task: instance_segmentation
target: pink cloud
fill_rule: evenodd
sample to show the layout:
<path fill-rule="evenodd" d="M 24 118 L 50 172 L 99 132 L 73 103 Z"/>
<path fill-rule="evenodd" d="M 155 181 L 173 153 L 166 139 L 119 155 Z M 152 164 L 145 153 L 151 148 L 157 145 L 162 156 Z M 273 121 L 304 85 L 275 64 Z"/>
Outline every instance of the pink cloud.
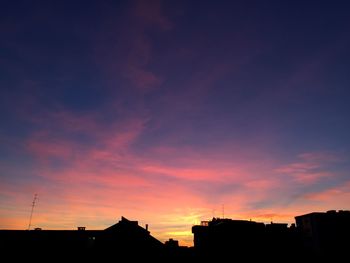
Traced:
<path fill-rule="evenodd" d="M 184 179 L 191 180 L 221 181 L 226 179 L 231 176 L 231 180 L 235 172 L 231 171 L 216 169 L 200 168 L 181 168 L 165 166 L 154 165 L 152 166 L 148 166 L 140 167 L 143 171 L 154 174 L 161 174 L 167 176 Z"/>
<path fill-rule="evenodd" d="M 129 148 L 143 131 L 144 127 L 144 120 L 138 119 L 125 121 L 122 125 L 112 125 L 108 132 L 99 130 L 95 124 L 94 118 L 85 118 L 89 129 L 78 130 L 94 134 L 97 143 L 89 147 L 72 142 L 63 135 L 77 131 L 75 127 L 71 125 L 72 121 L 58 118 L 54 122 L 65 132 L 56 134 L 54 126 L 52 131 L 47 126 L 44 132 L 38 132 L 31 137 L 28 142 L 28 149 L 39 158 L 45 158 L 50 156 L 61 157 L 68 161 L 69 165 L 58 170 L 52 168 L 49 163 L 43 163 L 34 172 L 47 182 L 45 187 L 38 194 L 44 199 L 41 203 L 42 211 L 38 211 L 37 224 L 47 228 L 54 228 L 55 225 L 69 229 L 74 228 L 78 221 L 88 221 L 96 227 L 102 227 L 101 216 L 115 218 L 116 214 L 110 211 L 118 211 L 118 216 L 123 214 L 138 218 L 147 214 L 149 209 L 156 213 L 163 214 L 177 209 L 185 204 L 191 209 L 208 206 L 206 193 L 200 195 L 187 184 L 177 184 L 178 180 L 191 181 L 201 181 L 217 183 L 234 182 L 242 182 L 249 178 L 254 179 L 241 167 L 230 164 L 225 159 L 214 163 L 210 156 L 203 156 L 189 148 L 180 154 L 178 149 L 155 149 L 150 156 L 138 156 Z M 164 154 L 175 157 L 176 162 L 182 162 L 185 166 L 175 166 L 170 163 L 162 163 L 157 160 L 158 154 Z M 231 197 L 228 193 L 224 198 L 228 202 L 244 203 L 246 196 L 241 194 Z M 251 183 L 246 186 L 252 188 L 267 187 L 268 182 Z M 180 216 L 176 223 L 183 224 L 183 228 L 187 227 Z M 51 132 L 55 133 L 54 144 L 50 139 Z M 165 235 L 166 231 L 159 235 L 165 239 L 170 237 Z M 68 119 L 75 120 L 69 113 L 65 113 Z M 239 210 L 240 206 L 234 205 L 230 209 Z M 157 218 L 144 218 L 150 222 Z M 181 231 L 172 229 L 169 233 Z M 175 180 L 166 181 L 167 177 Z M 189 240 L 187 235 L 183 240 Z M 61 113 L 54 116 L 63 116 Z M 80 127 L 85 126 L 84 121 Z"/>
<path fill-rule="evenodd" d="M 312 184 L 322 179 L 332 177 L 335 175 L 329 172 L 309 172 L 303 173 L 301 172 L 294 175 L 294 177 L 295 181 L 304 184 Z"/>
<path fill-rule="evenodd" d="M 38 131 L 32 134 L 26 143 L 28 151 L 42 158 L 59 157 L 65 160 L 75 158 L 84 159 L 86 155 L 90 155 L 97 159 L 112 157 L 116 157 L 118 152 L 124 151 L 128 146 L 134 142 L 144 129 L 144 125 L 147 119 L 131 118 L 111 123 L 102 123 L 95 114 L 87 115 L 75 115 L 65 111 L 61 112 L 59 111 L 41 116 L 33 121 L 43 127 Z M 83 135 L 98 143 L 97 147 L 90 147 L 85 144 L 75 140 L 75 137 L 71 138 L 72 135 Z"/>
<path fill-rule="evenodd" d="M 62 159 L 66 164 L 58 169 L 49 162 L 40 162 L 32 172 L 38 176 L 37 180 L 44 183 L 37 185 L 29 183 L 22 191 L 28 195 L 14 200 L 9 194 L 8 199 L 25 212 L 20 215 L 4 209 L 0 210 L 0 215 L 8 214 L 8 218 L 16 217 L 21 218 L 20 223 L 25 221 L 33 193 L 37 192 L 40 198 L 34 219 L 34 225 L 48 229 L 53 228 L 73 229 L 78 225 L 84 224 L 90 229 L 98 228 L 102 229 L 113 223 L 122 215 L 151 224 L 157 237 L 163 240 L 176 236 L 184 244 L 190 244 L 192 237 L 190 232 L 186 232 L 192 224 L 221 214 L 221 204 L 225 204 L 225 213 L 227 217 L 258 220 L 280 220 L 292 222 L 294 218 L 286 219 L 293 214 L 296 206 L 286 206 L 278 202 L 280 192 L 288 193 L 291 186 L 285 186 L 279 174 L 290 175 L 295 182 L 311 183 L 329 175 L 326 171 L 314 171 L 322 168 L 321 157 L 311 157 L 311 155 L 302 155 L 297 162 L 274 169 L 275 162 L 258 151 L 255 152 L 239 145 L 197 150 L 187 146 L 174 146 L 150 147 L 145 155 L 133 151 L 133 146 L 144 132 L 147 118 L 126 118 L 122 121 L 101 126 L 96 115 L 79 116 L 67 112 L 59 113 L 49 114 L 41 121 L 54 120 L 54 126 L 43 125 L 43 131 L 36 132 L 27 140 L 28 151 L 40 160 L 53 157 Z M 67 136 L 75 133 L 88 135 L 94 140 L 92 144 L 72 140 Z M 256 208 L 250 204 L 269 199 L 269 207 Z M 9 224 L 6 220 L 0 221 L 0 226 Z M 176 215 L 174 219 L 165 215 Z"/>
<path fill-rule="evenodd" d="M 292 163 L 275 169 L 276 172 L 280 173 L 291 174 L 300 173 L 304 173 L 313 169 L 315 169 L 319 168 L 321 164 L 317 163 L 310 163 L 302 161 L 303 162 L 296 163 Z"/>
<path fill-rule="evenodd" d="M 263 190 L 261 191 L 267 191 L 271 189 L 279 187 L 281 185 L 281 181 L 276 178 L 272 178 L 264 178 L 253 180 L 246 180 L 248 181 L 243 184 L 248 188 L 253 189 Z"/>
<path fill-rule="evenodd" d="M 298 154 L 298 162 L 291 163 L 274 169 L 275 173 L 289 176 L 299 183 L 308 184 L 313 184 L 325 178 L 334 176 L 334 174 L 328 171 L 328 165 L 341 160 L 340 157 L 330 153 L 322 152 L 310 152 L 306 153 Z"/>
<path fill-rule="evenodd" d="M 343 208 L 338 205 L 342 203 L 346 204 L 349 200 L 350 202 L 350 181 L 349 181 L 344 184 L 340 186 L 330 188 L 320 192 L 318 192 L 307 194 L 304 195 L 304 198 L 308 200 L 315 201 L 323 202 L 325 203 L 334 205 L 340 209 L 342 209 Z M 348 206 L 343 206 L 346 207 Z"/>
<path fill-rule="evenodd" d="M 280 181 L 276 178 L 262 178 L 263 171 L 258 175 L 251 175 L 247 164 L 235 168 L 236 173 L 232 172 L 233 166 L 224 165 L 220 168 L 211 165 L 206 156 L 194 155 L 194 161 L 187 164 L 190 168 L 179 168 L 164 164 L 160 165 L 152 156 L 141 158 L 133 154 L 129 149 L 125 147 L 127 154 L 114 163 L 111 152 L 114 147 L 106 147 L 102 150 L 110 156 L 107 160 L 108 165 L 100 165 L 100 161 L 105 161 L 105 154 L 99 155 L 94 152 L 100 149 L 90 149 L 80 159 L 73 159 L 70 167 L 58 171 L 44 165 L 38 170 L 46 184 L 39 193 L 40 198 L 34 219 L 34 226 L 39 226 L 47 229 L 56 228 L 74 229 L 78 225 L 84 224 L 90 229 L 102 229 L 113 223 L 122 215 L 151 224 L 155 235 L 162 240 L 177 236 L 183 244 L 191 244 L 192 237 L 191 233 L 186 231 L 194 223 L 216 216 L 221 216 L 221 204 L 225 204 L 225 216 L 231 218 L 262 221 L 293 222 L 293 216 L 297 210 L 293 207 L 275 208 L 278 206 L 262 209 L 249 209 L 249 202 L 273 197 L 275 189 L 280 187 Z M 210 202 L 205 198 L 207 193 L 198 194 L 190 185 L 185 184 L 182 180 L 202 180 L 214 187 L 222 180 L 223 186 L 229 182 L 235 182 L 240 186 L 237 190 L 216 196 L 215 202 Z M 176 179 L 175 181 L 159 180 L 165 176 Z M 174 154 L 173 150 L 165 150 L 169 154 Z M 0 225 L 7 224 L 5 219 Z M 186 157 L 191 159 L 188 152 Z M 167 214 L 170 218 L 163 218 Z M 169 216 L 174 214 L 174 219 Z M 181 180 L 180 185 L 177 180 Z"/>
<path fill-rule="evenodd" d="M 36 138 L 31 138 L 27 143 L 27 148 L 30 152 L 35 154 L 35 155 L 44 159 L 51 157 L 57 157 L 65 159 L 68 159 L 73 157 L 74 149 L 74 145 L 71 144 L 71 142 L 64 141 L 60 140 L 56 141 L 47 137 L 46 138 L 42 138 L 34 137 Z"/>

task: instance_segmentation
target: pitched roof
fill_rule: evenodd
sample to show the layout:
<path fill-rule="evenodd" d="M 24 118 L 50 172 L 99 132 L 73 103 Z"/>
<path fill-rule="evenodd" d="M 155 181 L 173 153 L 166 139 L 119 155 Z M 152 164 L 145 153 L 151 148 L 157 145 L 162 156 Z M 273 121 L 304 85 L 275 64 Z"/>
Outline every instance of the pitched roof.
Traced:
<path fill-rule="evenodd" d="M 149 231 L 142 227 L 138 225 L 138 221 L 131 221 L 124 217 L 122 217 L 120 221 L 117 223 L 105 229 L 104 232 L 110 236 L 112 235 L 116 238 L 127 238 L 127 239 L 136 241 L 137 240 L 144 240 L 141 242 L 146 242 L 159 246 L 164 244 L 158 240 L 152 236 L 151 236 Z"/>

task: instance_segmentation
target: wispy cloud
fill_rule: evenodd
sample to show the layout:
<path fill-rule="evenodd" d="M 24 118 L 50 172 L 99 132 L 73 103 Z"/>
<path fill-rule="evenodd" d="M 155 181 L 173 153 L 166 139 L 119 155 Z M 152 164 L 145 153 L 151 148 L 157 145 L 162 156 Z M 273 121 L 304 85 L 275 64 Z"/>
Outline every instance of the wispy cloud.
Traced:
<path fill-rule="evenodd" d="M 339 156 L 329 153 L 325 152 L 309 152 L 307 153 L 303 153 L 298 155 L 298 161 L 276 168 L 275 172 L 279 174 L 291 177 L 294 181 L 299 183 L 306 184 L 313 184 L 325 178 L 334 176 L 334 174 L 328 170 L 330 165 L 341 160 Z"/>
<path fill-rule="evenodd" d="M 304 195 L 304 199 L 308 200 L 327 203 L 328 208 L 336 207 L 342 210 L 342 206 L 346 207 L 347 202 L 350 200 L 350 181 L 348 181 L 340 185 L 335 187 L 331 187 L 325 190 L 318 192 L 308 193 Z"/>
<path fill-rule="evenodd" d="M 165 15 L 162 9 L 162 1 L 150 1 L 146 3 L 143 1 L 136 1 L 130 10 L 131 22 L 131 32 L 132 39 L 130 39 L 131 46 L 130 47 L 128 53 L 125 71 L 124 73 L 126 78 L 131 82 L 134 87 L 144 92 L 152 90 L 159 87 L 163 81 L 163 77 L 151 70 L 149 66 L 152 64 L 152 52 L 153 46 L 152 41 L 147 34 L 147 28 L 152 27 L 162 30 L 168 30 L 172 28 L 172 24 L 168 18 Z"/>

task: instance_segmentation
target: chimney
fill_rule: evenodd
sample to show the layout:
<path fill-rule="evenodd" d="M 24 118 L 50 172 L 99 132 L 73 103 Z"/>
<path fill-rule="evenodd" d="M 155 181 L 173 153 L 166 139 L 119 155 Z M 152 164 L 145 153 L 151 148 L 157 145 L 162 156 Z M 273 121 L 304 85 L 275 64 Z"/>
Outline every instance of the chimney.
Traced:
<path fill-rule="evenodd" d="M 148 224 L 145 225 L 147 232 L 148 230 Z"/>

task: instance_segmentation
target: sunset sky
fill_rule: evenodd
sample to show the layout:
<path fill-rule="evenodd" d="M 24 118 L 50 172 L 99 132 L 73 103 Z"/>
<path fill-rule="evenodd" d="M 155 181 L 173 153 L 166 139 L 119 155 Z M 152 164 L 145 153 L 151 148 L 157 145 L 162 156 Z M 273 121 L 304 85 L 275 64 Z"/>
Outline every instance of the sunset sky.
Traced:
<path fill-rule="evenodd" d="M 183 245 L 192 245 L 191 226 L 201 221 L 222 216 L 223 208 L 226 218 L 294 223 L 294 216 L 314 211 L 326 211 L 332 209 L 350 209 L 350 1 L 119 1 L 0 1 L 0 229 L 27 229 L 33 195 L 39 194 L 31 225 L 45 229 L 74 229 L 78 226 L 85 226 L 89 229 L 103 229 L 117 222 L 121 216 L 138 221 L 142 227 L 148 222 L 151 234 L 162 241 L 173 237 Z"/>

